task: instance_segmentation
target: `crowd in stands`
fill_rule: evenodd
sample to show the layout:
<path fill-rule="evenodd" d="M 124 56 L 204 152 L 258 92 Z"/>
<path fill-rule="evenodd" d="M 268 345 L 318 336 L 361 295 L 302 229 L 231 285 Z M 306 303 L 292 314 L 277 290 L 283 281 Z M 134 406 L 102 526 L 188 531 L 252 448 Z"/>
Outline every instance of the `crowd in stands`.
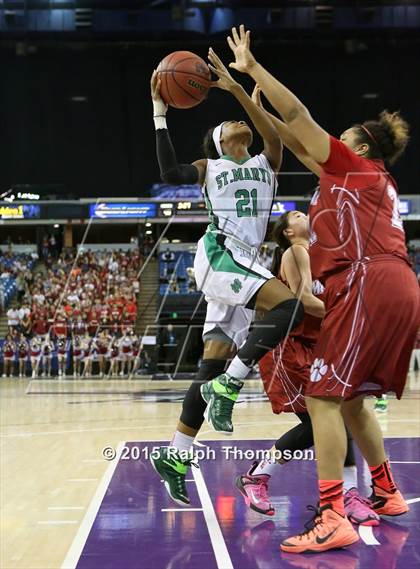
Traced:
<path fill-rule="evenodd" d="M 23 267 L 26 271 L 17 286 L 18 304 L 7 309 L 8 333 L 2 346 L 3 360 L 3 375 L 9 375 L 19 369 L 19 375 L 24 375 L 30 369 L 33 375 L 52 374 L 52 360 L 59 375 L 65 375 L 71 367 L 75 376 L 92 374 L 92 363 L 96 361 L 95 370 L 101 375 L 131 375 L 141 364 L 140 342 L 134 331 L 137 314 L 137 297 L 139 293 L 138 275 L 142 261 L 138 251 L 105 251 L 95 252 L 88 250 L 77 254 L 73 251 L 65 250 L 59 256 L 47 255 L 51 262 L 36 273 Z"/>
<path fill-rule="evenodd" d="M 38 257 L 37 253 L 29 254 L 14 254 L 8 251 L 4 252 L 0 250 L 0 312 L 5 310 L 13 297 L 17 294 L 20 299 L 24 296 L 24 291 L 31 285 L 33 278 L 32 268 L 36 264 Z"/>
<path fill-rule="evenodd" d="M 186 250 L 176 251 L 166 248 L 166 250 L 160 253 L 159 258 L 160 290 L 160 295 L 181 294 L 189 294 L 197 292 L 194 270 L 194 252 Z M 272 249 L 267 245 L 262 246 L 259 260 L 261 264 L 270 270 L 272 262 Z"/>
<path fill-rule="evenodd" d="M 129 376 L 142 370 L 146 373 L 150 363 L 149 355 L 141 349 L 141 341 L 135 333 L 139 287 L 138 276 L 143 256 L 137 251 L 83 251 L 63 250 L 60 254 L 53 241 L 45 240 L 42 255 L 44 263 L 33 270 L 38 261 L 38 254 L 16 254 L 0 251 L 0 312 L 7 315 L 7 337 L 0 341 L 0 367 L 4 376 L 26 376 L 73 375 L 77 377 L 94 375 L 111 377 L 116 375 Z M 188 250 L 175 251 L 168 248 L 159 254 L 160 295 L 189 294 L 196 292 L 193 263 L 194 253 Z M 411 262 L 420 282 L 420 248 L 410 247 L 409 252 Z M 269 269 L 272 259 L 271 251 L 267 247 L 261 251 L 261 260 Z M 13 298 L 18 302 L 10 304 Z"/>
<path fill-rule="evenodd" d="M 194 253 L 189 251 L 173 251 L 168 248 L 160 253 L 159 260 L 160 290 L 160 295 L 171 294 L 188 294 L 197 292 L 196 283 L 194 273 Z"/>

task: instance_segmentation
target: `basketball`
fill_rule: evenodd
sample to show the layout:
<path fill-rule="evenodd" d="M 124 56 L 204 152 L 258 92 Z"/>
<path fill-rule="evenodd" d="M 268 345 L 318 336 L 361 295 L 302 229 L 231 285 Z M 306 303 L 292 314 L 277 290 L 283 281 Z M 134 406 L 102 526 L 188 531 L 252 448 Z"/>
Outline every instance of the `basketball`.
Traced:
<path fill-rule="evenodd" d="M 183 109 L 191 108 L 202 102 L 206 97 L 210 86 L 211 78 L 210 71 L 205 61 L 194 53 L 187 51 L 176 51 L 165 57 L 160 63 L 157 69 L 161 77 L 161 95 L 164 101 L 169 105 L 176 108 Z"/>

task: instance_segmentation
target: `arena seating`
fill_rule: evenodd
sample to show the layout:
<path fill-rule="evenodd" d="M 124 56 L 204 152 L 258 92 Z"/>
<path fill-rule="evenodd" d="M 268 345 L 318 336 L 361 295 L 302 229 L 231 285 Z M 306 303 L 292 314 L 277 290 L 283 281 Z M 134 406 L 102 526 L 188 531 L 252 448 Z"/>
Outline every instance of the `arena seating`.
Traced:
<path fill-rule="evenodd" d="M 3 310 L 8 306 L 11 300 L 16 293 L 16 289 L 15 278 L 10 277 L 6 278 L 0 279 L 0 305 Z"/>
<path fill-rule="evenodd" d="M 99 251 L 85 250 L 78 253 L 72 250 L 66 250 L 57 258 L 53 258 L 34 275 L 32 271 L 35 261 L 29 256 L 8 254 L 0 258 L 0 301 L 5 308 L 17 291 L 16 278 L 22 271 L 25 275 L 25 290 L 15 310 L 21 310 L 17 325 L 10 325 L 8 331 L 12 337 L 11 342 L 17 347 L 21 339 L 25 337 L 29 340 L 35 336 L 43 338 L 49 337 L 53 343 L 52 354 L 52 372 L 57 370 L 57 341 L 59 337 L 67 337 L 67 369 L 71 368 L 74 336 L 85 336 L 96 337 L 100 331 L 107 330 L 111 337 L 119 337 L 134 327 L 137 316 L 137 300 L 139 292 L 138 275 L 142 260 L 137 250 L 125 251 L 115 249 L 111 251 L 103 250 Z M 4 339 L 0 339 L 0 364 L 3 364 L 3 347 Z M 30 363 L 28 357 L 26 368 L 30 372 Z M 92 360 L 97 361 L 96 350 Z M 19 357 L 16 351 L 15 365 Z"/>
<path fill-rule="evenodd" d="M 5 310 L 17 292 L 16 283 L 16 279 L 19 274 L 32 269 L 35 263 L 35 259 L 29 255 L 25 254 L 13 254 L 7 253 L 0 255 L 0 312 Z"/>
<path fill-rule="evenodd" d="M 174 258 L 168 263 L 164 258 L 165 252 L 161 253 L 159 257 L 160 293 L 160 295 L 174 295 L 179 294 L 183 295 L 190 294 L 199 294 L 188 285 L 191 278 L 188 274 L 187 269 L 193 267 L 194 261 L 194 253 L 187 251 L 172 251 Z M 179 292 L 171 291 L 171 284 L 175 279 L 179 288 Z"/>

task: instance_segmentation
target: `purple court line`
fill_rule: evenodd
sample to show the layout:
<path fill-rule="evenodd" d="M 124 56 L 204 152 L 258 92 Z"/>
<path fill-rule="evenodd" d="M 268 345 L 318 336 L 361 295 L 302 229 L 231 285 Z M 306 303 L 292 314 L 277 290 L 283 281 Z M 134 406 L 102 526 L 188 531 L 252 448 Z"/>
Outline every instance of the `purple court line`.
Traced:
<path fill-rule="evenodd" d="M 405 497 L 411 501 L 411 511 L 404 517 L 382 522 L 379 527 L 368 531 L 366 539 L 381 545 L 367 545 L 363 541 L 345 550 L 308 557 L 279 553 L 279 542 L 289 535 L 301 531 L 308 515 L 304 505 L 316 502 L 317 493 L 315 465 L 311 462 L 297 461 L 279 469 L 279 474 L 270 483 L 270 494 L 276 509 L 275 522 L 250 511 L 234 488 L 235 475 L 247 471 L 251 460 L 201 460 L 201 469 L 211 507 L 216 514 L 223 538 L 218 541 L 225 543 L 234 569 L 259 569 L 300 567 L 307 569 L 328 567 L 340 569 L 394 569 L 398 566 L 407 569 L 417 567 L 416 538 L 420 529 L 420 482 L 417 463 L 420 459 L 420 439 L 412 438 L 386 438 L 386 447 L 391 459 L 396 477 Z M 194 483 L 190 480 L 187 485 L 191 500 L 191 511 L 176 506 L 167 495 L 160 480 L 145 460 L 120 460 L 111 473 L 106 476 L 108 488 L 96 494 L 87 514 L 89 521 L 82 520 L 83 531 L 76 536 L 77 548 L 72 544 L 73 556 L 71 564 L 63 564 L 63 569 L 150 569 L 216 569 L 217 563 L 202 509 L 205 505 Z M 222 447 L 235 444 L 243 450 L 267 448 L 271 446 L 268 440 L 239 440 L 227 439 L 222 441 L 207 441 L 207 445 L 219 453 Z M 369 490 L 369 471 L 359 463 L 359 488 L 367 495 Z M 151 447 L 159 442 L 126 442 L 127 447 Z M 194 480 L 198 479 L 193 469 Z"/>

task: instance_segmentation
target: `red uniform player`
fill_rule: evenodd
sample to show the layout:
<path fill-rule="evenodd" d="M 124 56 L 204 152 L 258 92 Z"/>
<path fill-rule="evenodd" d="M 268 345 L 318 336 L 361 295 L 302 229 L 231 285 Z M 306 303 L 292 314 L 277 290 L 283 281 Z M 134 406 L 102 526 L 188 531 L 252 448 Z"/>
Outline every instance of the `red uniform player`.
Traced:
<path fill-rule="evenodd" d="M 307 411 L 304 397 L 306 384 L 309 380 L 311 366 L 313 359 L 313 350 L 319 335 L 322 320 L 306 313 L 304 321 L 290 333 L 288 338 L 260 360 L 259 367 L 265 390 L 270 400 L 273 412 L 277 414 L 284 412 L 303 413 Z M 313 293 L 321 299 L 324 288 L 318 280 L 313 282 Z"/>
<path fill-rule="evenodd" d="M 378 395 L 391 391 L 401 398 L 406 380 L 410 357 L 420 319 L 420 302 L 418 284 L 407 260 L 404 231 L 399 214 L 397 186 L 383 164 L 393 164 L 403 154 L 409 139 L 409 126 L 399 113 L 382 112 L 377 119 L 353 125 L 342 133 L 340 141 L 329 135 L 312 117 L 307 107 L 286 87 L 259 64 L 251 53 L 249 34 L 242 25 L 238 32 L 235 28 L 228 42 L 235 56 L 233 67 L 251 75 L 284 121 L 281 129 L 301 161 L 320 177 L 320 188 L 313 198 L 310 209 L 312 236 L 310 254 L 313 275 L 324 284 L 326 313 L 315 350 L 310 379 L 306 389 L 306 401 L 314 432 L 319 482 L 319 503 L 314 524 L 307 530 L 283 541 L 280 550 L 290 553 L 320 552 L 353 544 L 360 539 L 346 516 L 343 494 L 343 467 L 345 448 L 345 423 L 350 428 L 369 467 L 372 481 L 371 505 L 378 515 L 401 515 L 410 510 L 395 482 L 384 448 L 383 437 L 375 415 L 364 404 L 364 395 L 371 393 Z"/>
<path fill-rule="evenodd" d="M 347 399 L 363 393 L 382 394 L 393 390 L 400 399 L 404 387 L 419 321 L 419 295 L 418 284 L 409 263 L 405 242 L 405 234 L 399 212 L 399 203 L 396 183 L 387 172 L 381 160 L 367 160 L 357 155 L 342 142 L 330 136 L 330 157 L 323 167 L 319 190 L 313 197 L 310 208 L 312 235 L 310 250 L 311 266 L 314 276 L 325 283 L 325 299 L 327 315 L 323 323 L 322 333 L 315 349 L 310 383 L 306 394 L 314 396 L 320 395 L 337 396 Z"/>
<path fill-rule="evenodd" d="M 321 324 L 325 309 L 322 301 L 324 288 L 319 281 L 312 281 L 308 251 L 310 234 L 308 218 L 298 210 L 282 214 L 273 229 L 273 238 L 278 246 L 275 250 L 271 271 L 301 299 L 306 311 L 303 322 L 291 332 L 283 342 L 260 360 L 259 365 L 265 390 L 270 400 L 274 413 L 289 412 L 295 413 L 301 422 L 281 436 L 264 459 L 259 462 L 254 462 L 246 474 L 237 477 L 236 484 L 247 504 L 253 510 L 266 515 L 274 515 L 275 511 L 268 494 L 269 479 L 279 470 L 279 463 L 284 464 L 293 459 L 295 455 L 313 446 L 314 442 L 312 427 L 305 401 L 305 392 L 310 376 L 314 348 L 320 332 Z M 345 511 L 352 523 L 370 526 L 379 524 L 379 517 L 359 494 L 357 486 L 357 471 L 352 439 L 347 431 L 347 450 L 344 465 Z"/>

